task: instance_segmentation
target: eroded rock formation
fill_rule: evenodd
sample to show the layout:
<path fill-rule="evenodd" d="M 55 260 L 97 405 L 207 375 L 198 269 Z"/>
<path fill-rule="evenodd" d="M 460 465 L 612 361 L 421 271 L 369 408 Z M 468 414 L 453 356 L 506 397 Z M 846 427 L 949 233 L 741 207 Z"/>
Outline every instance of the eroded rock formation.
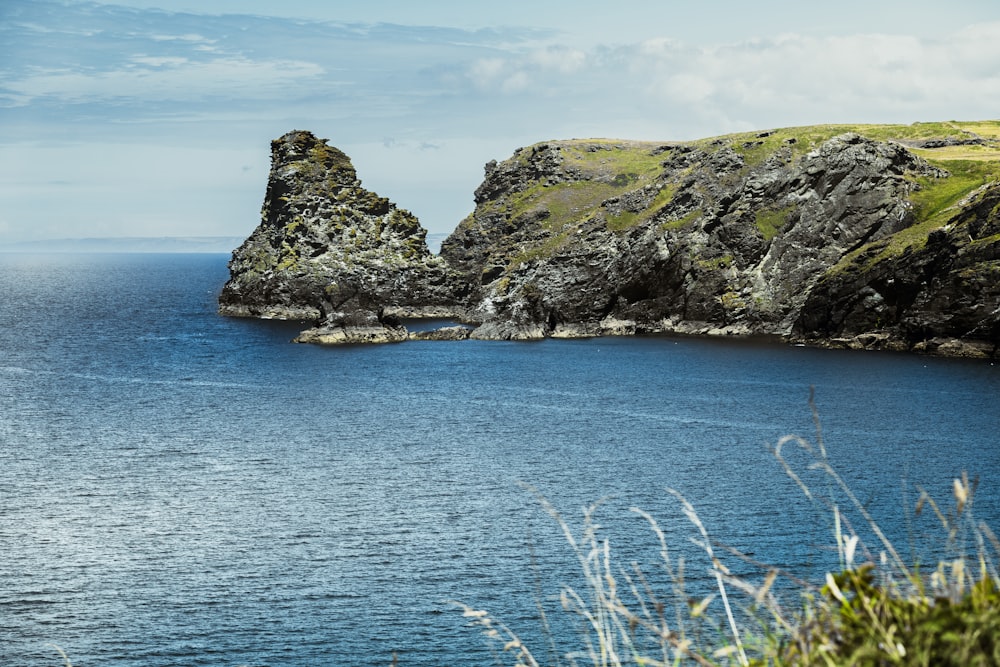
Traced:
<path fill-rule="evenodd" d="M 995 357 L 1000 339 L 1000 194 L 995 140 L 959 130 L 930 138 L 922 127 L 917 147 L 909 127 L 877 126 L 876 138 L 836 128 L 797 128 L 673 144 L 593 140 L 549 142 L 518 150 L 508 161 L 487 163 L 484 181 L 475 194 L 476 208 L 443 243 L 439 258 L 427 250 L 424 231 L 413 216 L 361 187 L 347 157 L 306 132 L 292 132 L 273 143 L 271 177 L 259 227 L 233 255 L 230 280 L 219 299 L 224 314 L 316 319 L 318 325 L 299 338 L 311 343 L 403 340 L 409 336 L 394 316 L 447 315 L 475 325 L 472 338 L 514 339 L 655 333 L 774 336 L 817 344 Z M 980 166 L 934 160 L 933 149 L 984 150 Z M 949 163 L 965 171 L 953 176 Z"/>
<path fill-rule="evenodd" d="M 414 215 L 363 187 L 348 156 L 307 131 L 293 131 L 272 142 L 271 169 L 259 226 L 234 253 L 229 265 L 231 277 L 220 294 L 220 313 L 227 315 L 315 321 L 316 326 L 299 337 L 304 342 L 390 342 L 406 339 L 406 330 L 397 322 L 400 315 L 429 316 L 454 315 L 463 290 L 443 261 L 429 252 L 425 241 L 426 233 Z"/>

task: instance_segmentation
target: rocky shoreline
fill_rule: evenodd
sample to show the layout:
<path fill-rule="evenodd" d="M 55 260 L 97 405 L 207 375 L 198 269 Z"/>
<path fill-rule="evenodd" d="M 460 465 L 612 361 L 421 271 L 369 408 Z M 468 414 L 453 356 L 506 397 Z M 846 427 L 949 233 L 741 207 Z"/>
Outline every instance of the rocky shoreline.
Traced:
<path fill-rule="evenodd" d="M 507 161 L 487 163 L 474 210 L 443 242 L 439 256 L 428 251 L 425 231 L 413 215 L 363 187 L 348 157 L 309 132 L 293 131 L 272 142 L 272 166 L 259 226 L 233 254 L 229 278 L 220 295 L 220 314 L 315 321 L 295 341 L 325 344 L 398 342 L 414 338 L 523 340 L 618 335 L 666 334 L 767 337 L 810 345 L 996 358 L 1000 344 L 1000 159 L 997 140 L 941 124 L 938 137 L 914 126 L 794 128 L 678 143 L 583 140 L 546 142 L 518 150 Z M 409 318 L 446 318 L 468 325 L 412 335 L 401 322 Z M 939 159 L 934 151 L 979 150 L 978 162 Z"/>

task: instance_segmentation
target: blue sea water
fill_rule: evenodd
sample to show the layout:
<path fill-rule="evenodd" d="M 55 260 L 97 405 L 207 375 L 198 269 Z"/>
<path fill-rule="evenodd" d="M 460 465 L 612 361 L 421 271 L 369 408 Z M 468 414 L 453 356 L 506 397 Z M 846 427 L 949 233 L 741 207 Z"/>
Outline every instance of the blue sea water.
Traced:
<path fill-rule="evenodd" d="M 659 519 L 694 588 L 707 577 L 708 561 L 688 539 L 697 535 L 667 487 L 690 499 L 713 537 L 768 563 L 807 573 L 834 566 L 829 512 L 806 499 L 768 451 L 786 433 L 817 438 L 808 400 L 813 386 L 829 457 L 903 552 L 921 554 L 934 521 L 907 513 L 922 485 L 947 505 L 952 479 L 966 470 L 981 480 L 974 508 L 981 520 L 1000 527 L 1000 367 L 988 362 L 810 349 L 762 343 L 670 338 L 623 338 L 525 343 L 469 341 L 327 348 L 290 344 L 300 324 L 224 318 L 216 314 L 216 297 L 228 274 L 224 255 L 0 255 L 0 665 L 62 664 L 52 645 L 63 647 L 77 667 L 232 665 L 306 666 L 388 664 L 395 652 L 401 665 L 494 665 L 492 648 L 450 600 L 489 610 L 547 655 L 536 606 L 547 607 L 560 651 L 580 647 L 557 602 L 560 584 L 580 585 L 576 557 L 536 494 L 546 497 L 576 529 L 585 505 L 604 499 L 596 515 L 618 563 L 638 562 L 654 585 L 664 585 L 655 535 L 629 508 L 636 505 Z M 809 462 L 788 448 L 800 471 Z M 813 472 L 818 496 L 829 487 Z"/>

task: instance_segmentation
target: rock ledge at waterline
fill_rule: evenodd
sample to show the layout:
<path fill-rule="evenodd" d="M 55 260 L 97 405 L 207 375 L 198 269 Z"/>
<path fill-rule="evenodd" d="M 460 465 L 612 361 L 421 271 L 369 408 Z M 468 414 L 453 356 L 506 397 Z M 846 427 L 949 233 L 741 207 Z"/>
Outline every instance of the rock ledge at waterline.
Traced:
<path fill-rule="evenodd" d="M 909 126 L 824 126 L 784 129 L 673 143 L 608 140 L 549 141 L 517 150 L 507 161 L 487 163 L 472 212 L 443 243 L 439 256 L 427 250 L 426 232 L 412 214 L 362 187 L 348 156 L 306 131 L 293 131 L 272 142 L 272 166 L 259 225 L 232 256 L 229 279 L 219 298 L 223 315 L 309 320 L 316 323 L 295 340 L 329 344 L 403 341 L 409 338 L 529 339 L 667 333 L 730 336 L 764 335 L 824 346 L 915 351 L 953 356 L 996 357 L 1000 346 L 1000 122 L 914 124 Z M 469 325 L 455 330 L 411 335 L 402 323 L 409 318 L 449 318 Z"/>

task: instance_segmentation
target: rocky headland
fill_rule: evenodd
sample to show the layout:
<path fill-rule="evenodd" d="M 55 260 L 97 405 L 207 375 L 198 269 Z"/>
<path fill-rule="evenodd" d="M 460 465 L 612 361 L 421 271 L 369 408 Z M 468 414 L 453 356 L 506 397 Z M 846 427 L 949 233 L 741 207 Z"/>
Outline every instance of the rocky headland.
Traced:
<path fill-rule="evenodd" d="M 362 188 L 348 156 L 307 132 L 291 132 L 272 143 L 272 167 L 260 225 L 232 255 L 231 276 L 220 297 L 220 312 L 227 315 L 309 320 L 315 324 L 296 340 L 323 343 L 400 341 L 412 336 L 400 322 L 411 317 L 448 317 L 467 325 L 412 337 L 528 340 L 549 337 L 654 334 L 766 336 L 824 346 L 915 351 L 956 356 L 997 357 L 1000 344 L 1000 122 L 915 124 L 908 126 L 826 126 L 784 129 L 673 143 L 596 140 L 549 141 L 517 150 L 507 161 L 487 163 L 483 182 L 475 192 L 475 209 L 442 244 L 439 256 L 427 250 L 426 233 L 412 214 Z"/>

